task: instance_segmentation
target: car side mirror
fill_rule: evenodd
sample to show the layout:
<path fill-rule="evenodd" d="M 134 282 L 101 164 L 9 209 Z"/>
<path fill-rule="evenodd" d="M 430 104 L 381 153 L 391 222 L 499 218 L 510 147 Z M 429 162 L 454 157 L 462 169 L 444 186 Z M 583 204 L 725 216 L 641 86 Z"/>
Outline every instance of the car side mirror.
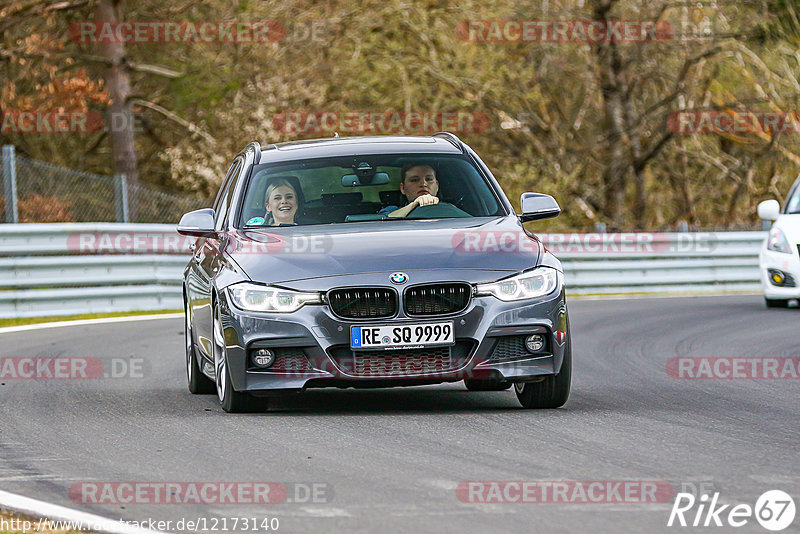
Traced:
<path fill-rule="evenodd" d="M 561 212 L 561 208 L 552 196 L 544 194 L 527 192 L 521 195 L 521 203 L 522 213 L 519 217 L 522 222 L 526 222 L 530 221 L 557 217 Z"/>
<path fill-rule="evenodd" d="M 777 220 L 780 212 L 780 206 L 777 200 L 772 199 L 764 201 L 758 204 L 757 212 L 759 217 L 764 220 L 773 221 Z"/>
<path fill-rule="evenodd" d="M 204 208 L 184 214 L 181 219 L 177 228 L 177 232 L 182 235 L 198 237 L 216 237 L 215 224 L 215 214 L 213 209 L 209 208 Z"/>

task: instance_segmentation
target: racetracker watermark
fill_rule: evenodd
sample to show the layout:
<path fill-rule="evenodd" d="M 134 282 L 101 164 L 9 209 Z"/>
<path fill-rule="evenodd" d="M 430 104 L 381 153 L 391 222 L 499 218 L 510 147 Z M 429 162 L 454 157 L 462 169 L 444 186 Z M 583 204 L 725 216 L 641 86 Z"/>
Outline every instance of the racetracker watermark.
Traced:
<path fill-rule="evenodd" d="M 466 481 L 459 483 L 456 489 L 456 495 L 459 501 L 466 503 L 531 504 L 645 504 L 670 502 L 674 494 L 674 490 L 671 484 L 665 481 L 644 481 L 640 480 L 610 481 Z"/>
<path fill-rule="evenodd" d="M 421 110 L 404 112 L 395 110 L 375 111 L 304 110 L 294 110 L 276 114 L 272 119 L 272 127 L 279 132 L 287 134 L 333 133 L 346 134 L 388 134 L 397 133 L 422 134 L 446 131 L 465 134 L 486 132 L 491 127 L 491 119 L 487 113 L 478 111 L 439 111 Z"/>
<path fill-rule="evenodd" d="M 91 134 L 104 129 L 109 132 L 117 132 L 131 130 L 143 133 L 144 129 L 141 121 L 135 114 L 107 113 L 105 117 L 100 113 L 95 111 L 77 112 L 58 112 L 39 110 L 7 110 L 0 117 L 0 132 L 6 134 Z"/>
<path fill-rule="evenodd" d="M 141 358 L 109 358 L 56 356 L 54 357 L 0 357 L 0 380 L 50 380 L 73 379 L 82 380 L 108 378 L 143 378 L 149 374 L 150 367 L 148 362 Z"/>
<path fill-rule="evenodd" d="M 120 532 L 140 532 L 144 531 L 157 532 L 179 532 L 183 531 L 198 532 L 272 532 L 280 530 L 280 522 L 277 517 L 257 516 L 237 516 L 231 517 L 205 516 L 185 517 L 167 520 L 156 519 L 151 517 L 146 518 L 110 520 L 97 516 L 74 520 L 58 520 L 43 518 L 36 520 L 17 518 L 10 518 L 0 515 L 0 532 L 12 532 L 16 534 L 26 534 L 36 532 Z M 113 527 L 110 531 L 109 526 Z"/>
<path fill-rule="evenodd" d="M 288 482 L 219 482 L 215 481 L 195 482 L 154 482 L 132 481 L 130 482 L 81 482 L 73 484 L 69 490 L 69 499 L 78 504 L 141 504 L 145 505 L 162 504 L 170 505 L 193 504 L 216 505 L 258 505 L 287 503 L 306 504 L 319 504 L 333 502 L 333 487 L 326 483 Z"/>
<path fill-rule="evenodd" d="M 456 33 L 462 40 L 470 42 L 541 42 L 545 43 L 566 42 L 594 43 L 603 42 L 662 42 L 672 39 L 675 33 L 672 25 L 665 21 L 647 20 L 616 20 L 610 21 L 594 20 L 468 20 L 460 22 L 456 28 Z"/>
<path fill-rule="evenodd" d="M 93 133 L 101 130 L 104 125 L 104 119 L 102 114 L 93 111 L 83 112 L 62 112 L 38 110 L 4 110 L 0 119 L 0 133 L 7 134 L 68 134 Z"/>
<path fill-rule="evenodd" d="M 289 355 L 277 354 L 274 363 L 267 368 L 257 369 L 265 375 L 278 379 L 290 380 L 316 378 L 333 376 L 399 380 L 438 380 L 457 381 L 466 379 L 491 380 L 494 375 L 487 361 L 478 361 L 473 367 L 465 368 L 467 361 L 448 361 L 432 356 L 409 355 L 400 351 L 417 350 L 422 347 L 410 345 L 392 349 L 378 349 L 361 352 L 356 350 L 349 355 L 338 358 L 334 364 L 327 358 L 312 358 L 302 355 Z M 503 371 L 513 373 L 516 364 L 521 366 L 525 363 L 503 362 Z"/>
<path fill-rule="evenodd" d="M 666 366 L 667 375 L 675 379 L 800 379 L 800 357 L 675 357 L 669 359 Z"/>
<path fill-rule="evenodd" d="M 666 233 L 633 232 L 629 233 L 587 233 L 537 234 L 538 239 L 547 249 L 556 254 L 646 254 L 683 253 L 695 252 L 709 253 L 716 249 L 718 240 L 716 234 L 707 232 L 695 233 Z M 517 231 L 467 230 L 456 232 L 452 239 L 452 247 L 459 253 L 517 253 L 521 252 L 536 253 L 538 250 L 535 238 Z"/>
<path fill-rule="evenodd" d="M 667 120 L 667 126 L 672 133 L 685 135 L 694 134 L 731 135 L 800 134 L 800 111 L 791 111 L 723 110 L 690 110 L 670 113 Z"/>
<path fill-rule="evenodd" d="M 238 254 L 267 254 L 271 255 L 288 254 L 298 254 L 317 255 L 330 253 L 333 246 L 333 238 L 329 235 L 283 235 L 260 231 L 252 231 L 247 233 L 247 239 L 233 239 L 226 242 L 226 252 Z"/>
<path fill-rule="evenodd" d="M 196 237 L 180 235 L 172 232 L 82 232 L 70 234 L 67 238 L 66 247 L 69 252 L 77 254 L 186 254 L 197 241 Z M 244 236 L 235 237 L 232 233 L 219 233 L 212 242 L 207 241 L 202 245 L 209 248 L 223 246 L 226 252 L 240 254 L 326 254 L 331 252 L 333 241 L 330 235 L 280 235 L 253 229 L 246 231 Z"/>
<path fill-rule="evenodd" d="M 281 41 L 286 37 L 286 28 L 279 22 L 272 20 L 264 21 L 126 21 L 122 22 L 110 21 L 84 21 L 72 23 L 68 30 L 68 37 L 75 42 L 87 44 L 102 43 L 130 44 L 151 43 L 273 43 Z"/>
<path fill-rule="evenodd" d="M 183 236 L 173 232 L 78 232 L 67 235 L 66 248 L 70 253 L 85 254 L 156 254 L 160 253 L 169 254 L 187 253 L 197 238 L 188 236 Z"/>

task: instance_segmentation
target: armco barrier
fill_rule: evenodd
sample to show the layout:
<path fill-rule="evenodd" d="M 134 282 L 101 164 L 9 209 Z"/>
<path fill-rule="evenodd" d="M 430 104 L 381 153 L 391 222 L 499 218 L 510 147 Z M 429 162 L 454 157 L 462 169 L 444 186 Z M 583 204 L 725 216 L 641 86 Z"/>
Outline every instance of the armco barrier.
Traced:
<path fill-rule="evenodd" d="M 563 264 L 569 294 L 622 294 L 641 293 L 758 291 L 760 288 L 758 258 L 760 247 L 766 237 L 766 232 L 700 232 L 696 233 L 662 233 L 644 234 L 648 239 L 638 246 L 634 245 L 636 234 L 609 234 L 617 236 L 605 250 L 596 250 L 603 234 L 557 234 L 565 238 L 564 242 L 553 242 L 553 235 L 540 235 Z"/>
<path fill-rule="evenodd" d="M 35 224 L 0 225 L 0 318 L 14 318 L 182 308 L 181 285 L 182 273 L 191 256 L 186 244 L 191 239 L 178 236 L 174 225 L 150 224 L 83 223 Z M 157 244 L 153 253 L 124 253 L 142 244 Z M 173 239 L 165 243 L 165 237 Z"/>
<path fill-rule="evenodd" d="M 187 246 L 191 239 L 178 236 L 173 225 L 96 223 L 0 225 L 0 318 L 29 317 L 182 308 L 181 276 L 191 256 Z M 540 236 L 548 247 L 562 260 L 569 294 L 629 294 L 634 293 L 759 291 L 758 251 L 766 232 L 720 232 L 716 233 L 572 234 L 544 234 Z M 481 253 L 502 253 L 502 245 L 482 243 L 489 247 Z M 133 248 L 147 252 L 129 253 Z"/>

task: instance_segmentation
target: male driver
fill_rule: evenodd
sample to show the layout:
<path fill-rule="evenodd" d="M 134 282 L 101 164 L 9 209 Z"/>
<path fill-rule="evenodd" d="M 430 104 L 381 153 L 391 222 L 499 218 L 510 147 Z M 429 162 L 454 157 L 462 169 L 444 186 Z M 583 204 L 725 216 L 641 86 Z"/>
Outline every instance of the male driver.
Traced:
<path fill-rule="evenodd" d="M 434 169 L 426 164 L 416 164 L 412 163 L 404 166 L 401 171 L 400 192 L 407 198 L 408 202 L 404 207 L 388 206 L 380 210 L 379 214 L 386 214 L 390 217 L 404 217 L 417 207 L 436 204 L 440 201 L 437 196 L 439 185 Z"/>

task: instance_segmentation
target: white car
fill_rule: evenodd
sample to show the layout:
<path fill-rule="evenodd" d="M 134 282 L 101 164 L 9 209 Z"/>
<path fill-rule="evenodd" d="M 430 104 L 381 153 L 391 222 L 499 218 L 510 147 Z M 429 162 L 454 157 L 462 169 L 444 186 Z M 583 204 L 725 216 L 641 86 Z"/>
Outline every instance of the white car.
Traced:
<path fill-rule="evenodd" d="M 773 221 L 769 234 L 761 248 L 759 262 L 761 280 L 767 307 L 787 307 L 791 301 L 800 299 L 800 176 L 791 188 L 783 211 L 776 200 L 763 201 L 758 206 L 758 214 L 761 219 Z"/>

